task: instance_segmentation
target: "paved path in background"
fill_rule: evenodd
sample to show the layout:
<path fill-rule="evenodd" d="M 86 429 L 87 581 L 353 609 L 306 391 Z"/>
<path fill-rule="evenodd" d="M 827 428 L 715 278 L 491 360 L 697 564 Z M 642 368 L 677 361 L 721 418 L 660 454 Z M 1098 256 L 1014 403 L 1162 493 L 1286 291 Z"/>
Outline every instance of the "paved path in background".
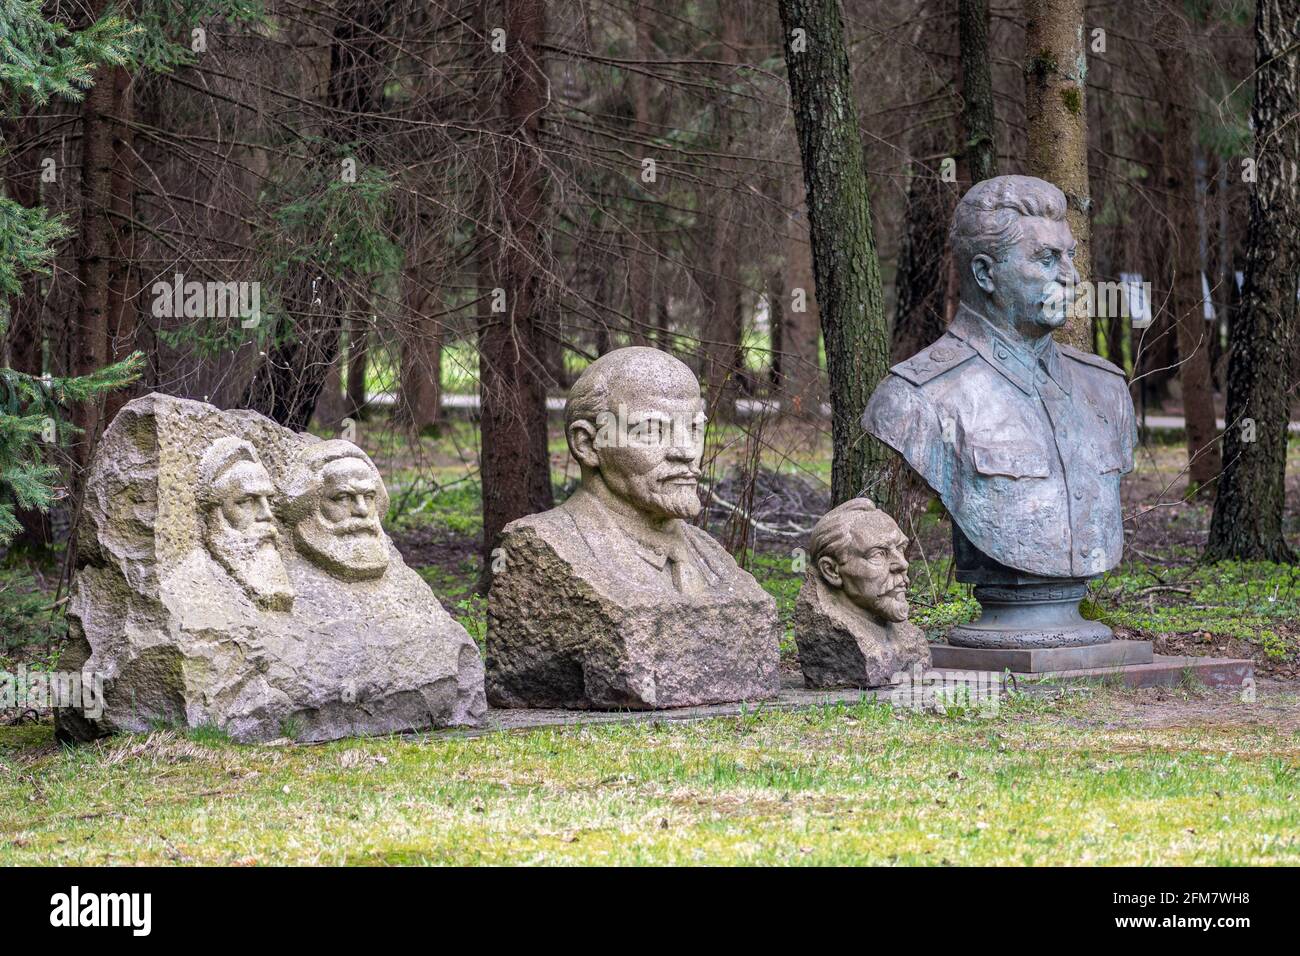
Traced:
<path fill-rule="evenodd" d="M 441 398 L 442 408 L 476 411 L 480 404 L 478 395 L 452 394 L 443 394 Z M 1186 427 L 1182 416 L 1148 415 L 1145 420 L 1146 428 L 1154 430 L 1180 430 Z M 765 410 L 778 410 L 779 403 L 765 400 L 741 399 L 737 401 L 737 410 L 742 415 L 753 415 Z M 395 401 L 395 396 L 390 393 L 382 393 L 369 398 L 371 403 L 380 406 L 391 406 Z M 565 399 L 552 397 L 547 399 L 547 408 L 551 411 L 562 411 L 565 406 Z M 1288 429 L 1291 433 L 1300 434 L 1300 422 L 1291 422 Z M 822 405 L 822 413 L 828 417 L 830 413 L 829 405 Z M 1217 419 L 1217 426 L 1221 431 L 1225 426 L 1224 419 Z"/>
<path fill-rule="evenodd" d="M 1182 430 L 1185 426 L 1185 419 L 1179 416 L 1149 415 L 1145 419 L 1146 428 L 1158 430 Z M 1300 422 L 1290 422 L 1289 427 L 1289 432 L 1300 435 Z M 1217 428 L 1222 431 L 1225 427 L 1225 420 L 1220 418 L 1216 420 Z"/>

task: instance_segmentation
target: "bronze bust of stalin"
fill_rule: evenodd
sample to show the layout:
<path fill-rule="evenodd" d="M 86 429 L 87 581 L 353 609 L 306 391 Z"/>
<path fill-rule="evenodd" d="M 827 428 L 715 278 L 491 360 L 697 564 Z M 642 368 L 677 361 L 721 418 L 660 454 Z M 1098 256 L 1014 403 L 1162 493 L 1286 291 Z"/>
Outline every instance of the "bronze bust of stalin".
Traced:
<path fill-rule="evenodd" d="M 1102 358 L 1053 341 L 1052 331 L 1065 323 L 1078 278 L 1072 262 L 1075 243 L 1065 218 L 1066 202 L 1060 189 L 1036 177 L 1002 176 L 977 183 L 962 197 L 954 216 L 950 242 L 960 275 L 960 307 L 948 331 L 935 343 L 891 369 L 869 401 L 863 417 L 864 428 L 900 453 L 939 496 L 953 518 L 958 579 L 975 583 L 985 614 L 979 623 L 954 629 L 948 640 L 955 645 L 1003 647 L 1053 647 L 1087 645 L 1110 640 L 1109 628 L 1081 619 L 1076 609 L 1087 579 L 1118 565 L 1123 548 L 1120 477 L 1132 470 L 1137 437 L 1134 410 L 1123 371 Z"/>

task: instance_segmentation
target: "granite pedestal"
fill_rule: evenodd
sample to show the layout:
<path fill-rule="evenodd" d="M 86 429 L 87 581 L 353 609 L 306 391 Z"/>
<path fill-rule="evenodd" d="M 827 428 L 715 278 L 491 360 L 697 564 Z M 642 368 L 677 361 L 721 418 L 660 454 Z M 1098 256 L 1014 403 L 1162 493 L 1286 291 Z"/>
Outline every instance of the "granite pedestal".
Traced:
<path fill-rule="evenodd" d="M 1072 647 L 1016 648 L 963 647 L 944 644 L 932 645 L 931 652 L 934 668 L 1001 672 L 1007 670 L 1019 674 L 1031 674 L 1144 664 L 1153 662 L 1152 644 L 1144 641 L 1111 640 L 1106 643 Z"/>

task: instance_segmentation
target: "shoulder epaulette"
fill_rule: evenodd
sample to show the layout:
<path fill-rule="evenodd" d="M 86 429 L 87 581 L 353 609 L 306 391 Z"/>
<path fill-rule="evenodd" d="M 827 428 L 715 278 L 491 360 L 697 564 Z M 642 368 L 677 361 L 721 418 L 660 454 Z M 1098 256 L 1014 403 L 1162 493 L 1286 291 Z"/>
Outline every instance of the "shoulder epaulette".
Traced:
<path fill-rule="evenodd" d="M 1083 351 L 1068 345 L 1058 344 L 1058 348 L 1061 354 L 1076 361 L 1095 367 L 1119 376 L 1125 379 L 1126 375 L 1122 369 L 1105 359 L 1093 353 Z"/>
<path fill-rule="evenodd" d="M 915 385 L 921 385 L 968 360 L 977 354 L 973 348 L 954 336 L 946 335 L 932 345 L 922 350 L 905 361 L 892 367 L 889 372 Z"/>

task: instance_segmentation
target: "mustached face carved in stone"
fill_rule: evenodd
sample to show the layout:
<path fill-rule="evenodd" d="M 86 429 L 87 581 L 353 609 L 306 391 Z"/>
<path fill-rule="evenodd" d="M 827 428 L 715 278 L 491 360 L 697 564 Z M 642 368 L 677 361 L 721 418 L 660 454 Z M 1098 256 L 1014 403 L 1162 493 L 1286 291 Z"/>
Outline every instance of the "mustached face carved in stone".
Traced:
<path fill-rule="evenodd" d="M 701 474 L 706 417 L 698 381 L 686 365 L 671 355 L 651 348 L 628 348 L 609 353 L 587 370 L 572 387 L 568 402 L 566 433 L 572 453 L 581 466 L 584 487 L 600 492 L 605 501 L 653 520 L 694 518 L 702 508 L 697 485 Z"/>
<path fill-rule="evenodd" d="M 292 608 L 294 595 L 279 550 L 280 532 L 275 522 L 271 505 L 275 488 L 251 443 L 234 437 L 217 439 L 203 457 L 199 467 L 198 501 L 202 517 L 204 543 L 209 553 L 240 585 L 257 606 L 265 610 L 287 611 Z"/>
<path fill-rule="evenodd" d="M 387 511 L 389 498 L 376 466 L 362 450 L 347 441 L 333 440 L 306 446 L 295 462 L 284 498 L 283 517 L 292 528 L 295 546 L 303 556 L 333 576 L 346 581 L 371 580 L 383 575 L 389 564 L 389 545 L 380 520 Z"/>
<path fill-rule="evenodd" d="M 901 623 L 908 618 L 907 586 L 909 564 L 905 556 L 908 540 L 891 517 L 865 498 L 852 499 L 829 512 L 816 525 L 810 542 L 812 559 L 817 575 L 839 602 L 858 608 L 880 624 Z"/>

